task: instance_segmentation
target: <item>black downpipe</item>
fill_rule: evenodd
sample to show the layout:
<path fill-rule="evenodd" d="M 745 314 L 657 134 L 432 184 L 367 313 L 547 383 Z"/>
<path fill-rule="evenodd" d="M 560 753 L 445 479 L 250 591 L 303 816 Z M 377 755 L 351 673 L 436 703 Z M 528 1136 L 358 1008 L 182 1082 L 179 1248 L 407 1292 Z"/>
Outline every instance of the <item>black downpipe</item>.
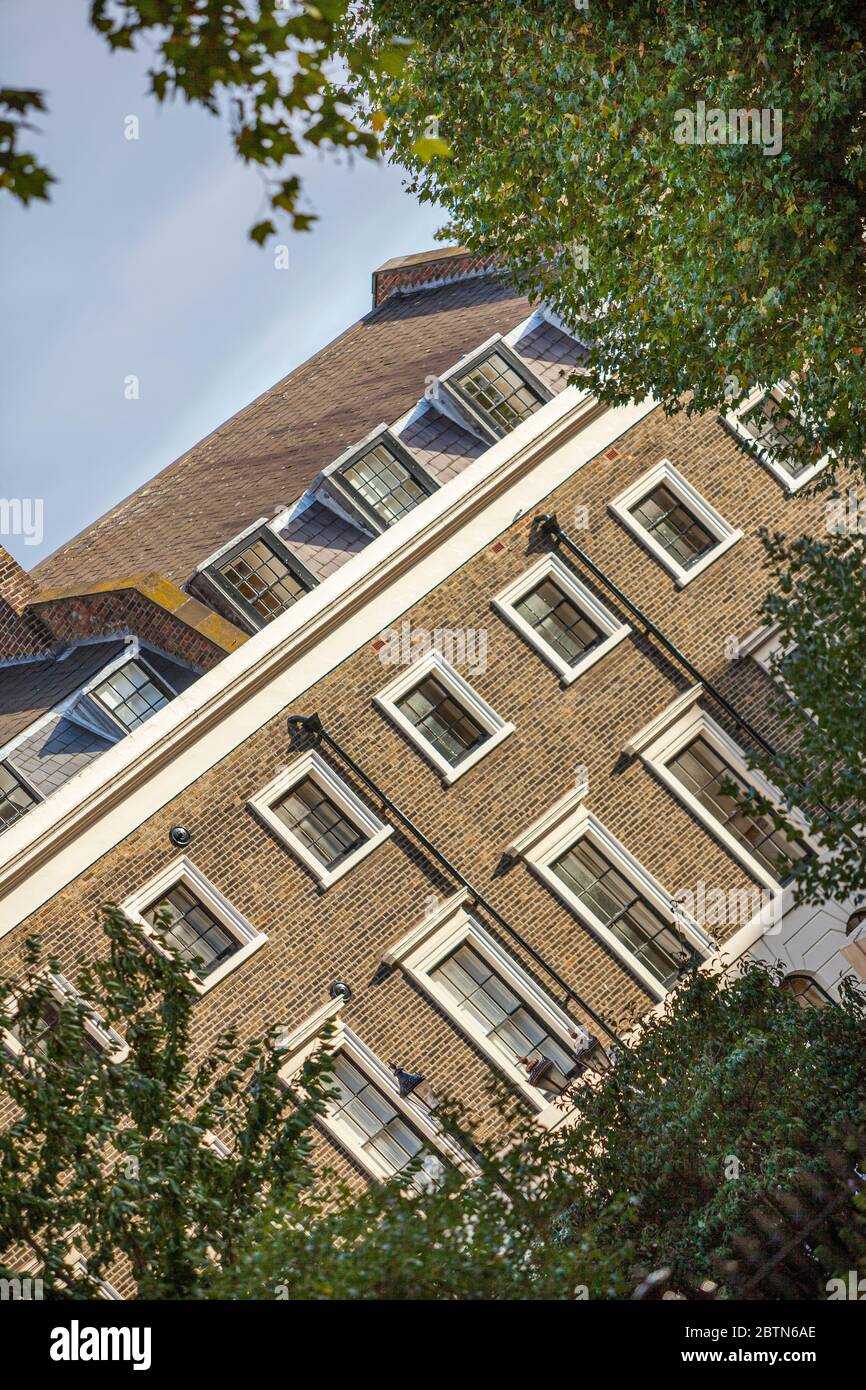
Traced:
<path fill-rule="evenodd" d="M 618 1047 L 624 1049 L 625 1045 L 619 1036 L 605 1021 L 546 961 L 429 839 L 397 805 L 326 730 L 317 714 L 307 715 L 289 715 L 288 727 L 291 734 L 304 733 L 313 738 L 316 743 L 325 742 L 388 810 L 441 866 L 469 892 L 472 898 L 547 974 L 569 999 L 573 1000 Z"/>

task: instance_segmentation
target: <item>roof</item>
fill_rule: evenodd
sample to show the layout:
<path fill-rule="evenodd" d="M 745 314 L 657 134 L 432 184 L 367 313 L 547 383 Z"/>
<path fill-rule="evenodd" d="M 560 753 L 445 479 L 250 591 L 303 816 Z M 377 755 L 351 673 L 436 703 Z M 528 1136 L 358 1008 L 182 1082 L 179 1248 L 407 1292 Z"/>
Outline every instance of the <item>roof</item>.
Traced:
<path fill-rule="evenodd" d="M 495 332 L 507 333 L 529 314 L 529 304 L 490 274 L 390 298 L 35 568 L 34 575 L 43 590 L 107 580 L 124 573 L 155 571 L 182 585 L 201 561 L 263 515 L 294 502 L 324 466 L 382 421 L 394 421 L 406 413 L 424 393 L 426 377 L 439 374 Z"/>
<path fill-rule="evenodd" d="M 125 648 L 126 643 L 122 640 L 84 644 L 74 649 L 64 659 L 46 658 L 0 667 L 0 747 L 5 745 L 41 716 L 79 688 Z"/>

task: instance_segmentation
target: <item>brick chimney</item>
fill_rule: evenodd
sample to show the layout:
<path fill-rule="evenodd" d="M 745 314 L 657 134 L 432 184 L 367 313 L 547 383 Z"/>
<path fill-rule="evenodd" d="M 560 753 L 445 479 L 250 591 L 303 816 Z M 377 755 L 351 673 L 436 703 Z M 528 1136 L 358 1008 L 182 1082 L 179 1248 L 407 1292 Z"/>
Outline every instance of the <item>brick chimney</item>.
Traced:
<path fill-rule="evenodd" d="M 494 256 L 480 257 L 461 246 L 451 246 L 391 259 L 374 271 L 372 278 L 373 308 L 394 294 L 432 287 L 477 276 L 490 270 L 495 262 Z"/>
<path fill-rule="evenodd" d="M 26 611 L 27 605 L 35 599 L 39 588 L 33 579 L 4 548 L 0 545 L 0 659 L 30 655 L 44 651 L 53 644 L 51 635 L 39 619 Z"/>

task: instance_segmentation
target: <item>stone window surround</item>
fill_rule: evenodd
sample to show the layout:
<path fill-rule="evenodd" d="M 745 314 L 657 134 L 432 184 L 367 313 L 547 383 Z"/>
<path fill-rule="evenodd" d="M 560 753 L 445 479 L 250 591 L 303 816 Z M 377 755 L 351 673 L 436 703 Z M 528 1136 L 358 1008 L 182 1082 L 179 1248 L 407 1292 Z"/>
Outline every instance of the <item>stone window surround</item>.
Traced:
<path fill-rule="evenodd" d="M 238 950 L 202 980 L 190 969 L 188 976 L 199 994 L 205 994 L 264 945 L 267 940 L 267 935 L 253 926 L 186 856 L 181 856 L 170 863 L 146 884 L 121 904 L 121 909 L 130 920 L 140 927 L 156 950 L 168 954 L 160 944 L 152 927 L 142 913 L 158 904 L 171 889 L 182 885 L 201 903 L 238 942 Z"/>
<path fill-rule="evenodd" d="M 636 538 L 672 575 L 680 588 L 690 583 L 729 550 L 743 535 L 742 530 L 733 528 L 721 515 L 692 485 L 668 458 L 663 458 L 610 501 L 609 508 L 613 514 Z M 717 544 L 687 568 L 678 563 L 633 515 L 633 510 L 654 488 L 663 483 L 705 528 L 717 538 Z"/>
<path fill-rule="evenodd" d="M 764 386 L 753 389 L 737 408 L 726 412 L 722 418 L 724 423 L 735 437 L 746 445 L 750 453 L 762 463 L 785 488 L 789 494 L 793 494 L 812 480 L 826 465 L 830 457 L 829 453 L 824 455 L 795 479 L 775 458 L 771 451 L 758 443 L 743 422 L 742 418 L 771 390 L 791 401 L 795 401 L 795 394 L 784 380 L 770 387 Z"/>
<path fill-rule="evenodd" d="M 554 871 L 552 865 L 585 837 L 659 914 L 668 921 L 675 932 L 681 933 L 704 961 L 716 950 L 716 944 L 681 907 L 675 907 L 672 896 L 584 803 L 586 784 L 567 793 L 508 846 L 508 854 L 512 859 L 522 858 L 533 873 L 625 966 L 654 999 L 663 1000 L 669 992 L 662 984 L 582 901 L 577 898 Z"/>
<path fill-rule="evenodd" d="M 444 1156 L 447 1161 L 469 1173 L 474 1166 L 442 1130 L 426 1106 L 411 1096 L 401 1096 L 395 1077 L 372 1050 L 349 1028 L 340 1015 L 345 1001 L 339 998 L 326 1002 L 283 1040 L 282 1047 L 288 1057 L 280 1071 L 280 1079 L 288 1089 L 294 1086 L 305 1061 L 324 1046 L 331 1053 L 343 1053 L 385 1097 L 430 1146 Z M 348 1128 L 336 1117 L 325 1114 L 318 1121 L 339 1146 L 370 1176 L 379 1181 L 388 1181 L 393 1175 L 377 1162 L 375 1155 L 364 1151 Z M 323 1041 L 320 1036 L 326 1025 L 331 1027 L 333 1036 Z"/>
<path fill-rule="evenodd" d="M 586 1029 L 559 1007 L 467 909 L 472 897 L 462 888 L 441 903 L 383 955 L 383 962 L 390 966 L 398 966 L 422 989 L 456 1026 L 518 1090 L 536 1112 L 539 1124 L 548 1129 L 563 1119 L 563 1111 L 553 1102 L 548 1102 L 537 1087 L 531 1085 L 526 1074 L 492 1045 L 484 1032 L 467 1011 L 459 1008 L 450 994 L 430 976 L 444 959 L 464 944 L 470 945 L 569 1051 L 574 1050 L 574 1040 L 569 1037 L 569 1027 L 575 1027 L 586 1036 Z"/>
<path fill-rule="evenodd" d="M 492 604 L 501 617 L 526 639 L 559 675 L 564 684 L 570 684 L 605 655 L 631 632 L 631 627 L 617 619 L 568 568 L 558 556 L 552 553 L 541 557 L 493 598 Z M 604 640 L 572 665 L 559 655 L 516 609 L 515 604 L 545 579 L 550 579 L 604 635 Z"/>
<path fill-rule="evenodd" d="M 331 886 L 393 834 L 393 827 L 379 819 L 314 749 L 301 756 L 284 769 L 246 803 L 256 816 L 287 846 L 324 889 Z M 278 816 L 272 808 L 290 793 L 292 789 L 307 778 L 313 781 L 326 795 L 366 837 L 363 842 L 332 869 L 326 868 Z"/>
<path fill-rule="evenodd" d="M 514 731 L 514 725 L 502 719 L 444 658 L 438 650 L 432 649 L 407 668 L 374 697 L 374 703 L 437 770 L 446 785 L 452 784 Z M 397 707 L 397 702 L 430 674 L 434 676 L 461 707 L 479 723 L 489 736 L 485 741 L 453 766 L 423 737 Z"/>
<path fill-rule="evenodd" d="M 759 771 L 749 768 L 741 748 L 697 702 L 703 693 L 702 687 L 698 685 L 689 689 L 631 740 L 624 751 L 629 754 L 639 754 L 649 769 L 747 871 L 751 877 L 774 896 L 782 896 L 784 885 L 764 868 L 670 771 L 668 765 L 677 754 L 697 737 L 702 737 L 731 770 L 777 806 L 781 804 L 781 794 Z M 806 823 L 801 813 L 794 808 L 784 811 L 785 817 L 813 851 L 818 852 L 817 846 L 806 833 Z"/>
<path fill-rule="evenodd" d="M 89 1013 L 83 1020 L 85 1030 L 101 1049 L 110 1055 L 112 1061 L 119 1063 L 124 1061 L 128 1055 L 129 1049 L 125 1040 L 115 1029 L 104 1023 L 96 1012 L 90 1009 L 86 1002 L 71 983 L 61 974 L 46 969 L 43 973 L 50 985 L 53 994 L 59 1004 L 68 1001 L 78 1004 L 84 1004 Z M 28 1057 L 23 1046 L 7 1028 L 0 1028 L 0 1043 L 10 1056 L 26 1065 L 38 1066 L 38 1061 Z M 10 996 L 5 1003 L 5 1013 L 11 1018 L 17 1014 L 18 1003 L 14 996 Z"/>

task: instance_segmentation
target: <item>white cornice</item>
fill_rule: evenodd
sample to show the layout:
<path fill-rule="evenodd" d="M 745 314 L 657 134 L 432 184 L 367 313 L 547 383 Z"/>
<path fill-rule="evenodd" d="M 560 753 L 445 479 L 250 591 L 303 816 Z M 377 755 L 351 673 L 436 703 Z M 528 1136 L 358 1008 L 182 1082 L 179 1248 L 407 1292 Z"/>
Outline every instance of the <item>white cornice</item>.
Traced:
<path fill-rule="evenodd" d="M 610 410 L 569 386 L 430 498 L 353 557 L 298 604 L 229 655 L 151 719 L 0 836 L 0 934 L 9 930 L 292 702 L 303 706 L 302 693 L 419 599 L 656 407 L 652 399 Z"/>

